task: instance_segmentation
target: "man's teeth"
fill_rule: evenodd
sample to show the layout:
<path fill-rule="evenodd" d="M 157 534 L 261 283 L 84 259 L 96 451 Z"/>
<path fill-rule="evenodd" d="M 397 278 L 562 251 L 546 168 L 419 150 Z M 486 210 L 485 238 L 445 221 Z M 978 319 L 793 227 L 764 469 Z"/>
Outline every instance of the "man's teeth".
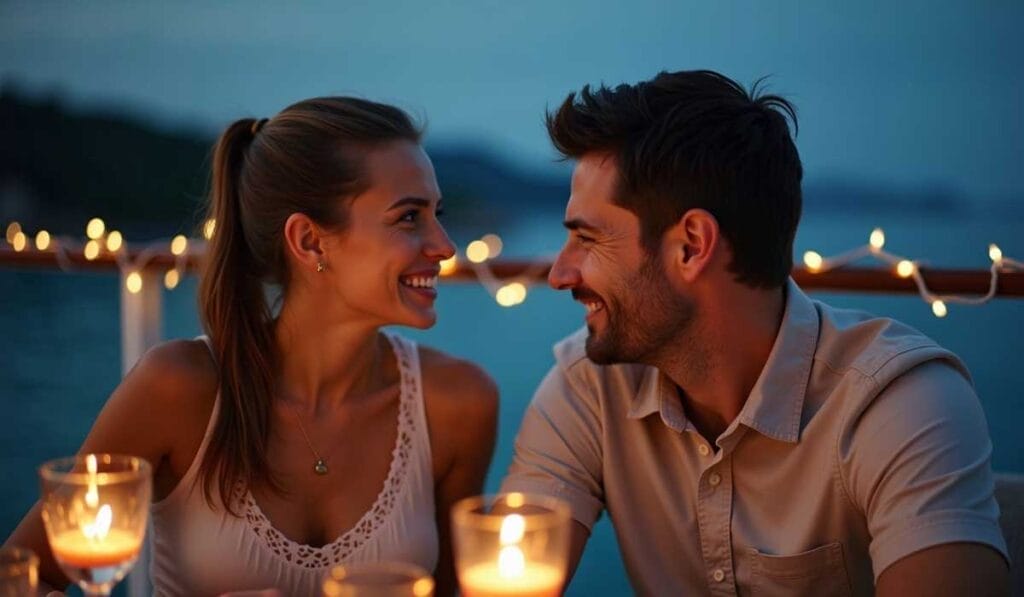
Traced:
<path fill-rule="evenodd" d="M 401 283 L 407 286 L 417 288 L 433 288 L 437 285 L 438 276 L 415 276 L 409 277 L 401 278 Z"/>
<path fill-rule="evenodd" d="M 595 302 L 588 302 L 584 304 L 588 313 L 593 313 L 603 308 L 603 304 Z"/>

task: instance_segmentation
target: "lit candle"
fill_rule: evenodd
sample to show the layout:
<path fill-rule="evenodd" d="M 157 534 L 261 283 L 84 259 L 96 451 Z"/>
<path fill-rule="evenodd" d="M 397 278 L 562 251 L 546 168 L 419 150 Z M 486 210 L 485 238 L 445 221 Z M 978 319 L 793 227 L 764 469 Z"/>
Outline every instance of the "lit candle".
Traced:
<path fill-rule="evenodd" d="M 113 527 L 101 538 L 90 538 L 80 530 L 67 530 L 53 537 L 50 543 L 55 557 L 66 565 L 78 568 L 98 568 L 119 566 L 136 558 L 140 550 L 140 543 L 138 534 Z"/>
<path fill-rule="evenodd" d="M 511 595 L 523 595 L 535 597 L 555 596 L 559 594 L 563 578 L 563 572 L 560 567 L 541 562 L 528 562 L 520 546 L 525 534 L 526 526 L 524 516 L 517 514 L 511 514 L 503 518 L 499 534 L 501 547 L 496 561 L 486 561 L 468 566 L 461 572 L 460 581 L 464 594 L 468 597 L 497 597 Z"/>
<path fill-rule="evenodd" d="M 501 597 L 515 595 L 542 597 L 558 595 L 563 579 L 563 574 L 560 569 L 550 565 L 532 562 L 523 564 L 516 574 L 508 574 L 508 570 L 503 571 L 500 562 L 483 563 L 468 567 L 461 573 L 460 584 L 466 597 Z"/>

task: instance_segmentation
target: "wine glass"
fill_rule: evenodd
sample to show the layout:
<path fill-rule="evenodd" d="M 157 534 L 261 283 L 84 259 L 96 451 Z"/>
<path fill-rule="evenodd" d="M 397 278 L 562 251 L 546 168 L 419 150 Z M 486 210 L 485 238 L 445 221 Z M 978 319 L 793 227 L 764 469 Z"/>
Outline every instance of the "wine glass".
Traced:
<path fill-rule="evenodd" d="M 40 467 L 42 515 L 51 551 L 64 573 L 88 595 L 107 595 L 134 565 L 142 546 L 146 529 L 152 490 L 150 464 L 141 458 L 123 455 L 99 454 L 81 454 L 77 456 L 48 461 Z"/>
<path fill-rule="evenodd" d="M 415 565 L 397 562 L 362 562 L 338 565 L 331 568 L 325 577 L 322 586 L 322 597 L 432 597 L 434 593 L 434 581 L 427 571 Z"/>
<path fill-rule="evenodd" d="M 452 511 L 452 527 L 456 569 L 462 594 L 468 597 L 488 597 L 511 596 L 555 597 L 560 594 L 566 575 L 571 527 L 570 509 L 564 501 L 551 497 L 519 493 L 467 498 L 456 503 Z"/>

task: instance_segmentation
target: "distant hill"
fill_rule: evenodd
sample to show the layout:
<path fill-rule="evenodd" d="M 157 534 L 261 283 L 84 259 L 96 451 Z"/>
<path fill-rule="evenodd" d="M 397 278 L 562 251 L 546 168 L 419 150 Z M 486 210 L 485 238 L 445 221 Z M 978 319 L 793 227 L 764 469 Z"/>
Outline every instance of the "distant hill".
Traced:
<path fill-rule="evenodd" d="M 214 140 L 209 133 L 183 130 L 168 131 L 124 114 L 73 110 L 55 98 L 28 98 L 7 84 L 0 94 L 0 223 L 17 218 L 30 230 L 44 227 L 58 233 L 81 234 L 87 219 L 99 215 L 133 239 L 158 238 L 195 230 L 207 185 L 209 152 Z M 428 146 L 447 205 L 446 225 L 457 239 L 501 229 L 503 224 L 529 210 L 561 211 L 569 193 L 569 177 L 554 171 L 549 175 L 522 172 L 493 153 L 476 146 Z M 997 209 L 1020 217 L 1020 207 L 1015 203 L 967 202 L 958 193 L 942 187 L 898 188 L 864 182 L 821 180 L 805 183 L 805 214 L 923 212 L 951 214 Z"/>
<path fill-rule="evenodd" d="M 99 215 L 134 239 L 147 239 L 193 231 L 201 210 L 208 181 L 208 164 L 214 137 L 194 131 L 166 131 L 124 115 L 74 111 L 57 99 L 30 99 L 7 87 L 0 94 L 0 221 L 19 220 L 30 229 L 44 227 L 58 233 L 81 234 L 87 219 Z M 560 210 L 568 194 L 568 180 L 532 176 L 521 172 L 486 151 L 464 146 L 443 148 L 428 147 L 445 197 L 448 224 L 454 234 L 479 234 L 493 229 L 526 208 L 545 206 Z"/>

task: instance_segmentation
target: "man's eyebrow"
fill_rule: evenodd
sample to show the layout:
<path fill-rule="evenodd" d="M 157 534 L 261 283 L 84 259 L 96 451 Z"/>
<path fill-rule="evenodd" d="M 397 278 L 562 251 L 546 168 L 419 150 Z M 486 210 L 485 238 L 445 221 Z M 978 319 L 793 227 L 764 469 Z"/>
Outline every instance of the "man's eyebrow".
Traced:
<path fill-rule="evenodd" d="M 388 211 L 408 205 L 419 207 L 429 207 L 431 202 L 427 199 L 419 197 L 413 197 L 404 197 L 398 200 L 386 209 Z"/>
<path fill-rule="evenodd" d="M 602 230 L 594 225 L 580 218 L 575 218 L 571 219 L 568 219 L 563 222 L 564 227 L 572 231 L 576 231 L 580 230 L 592 232 L 599 232 Z"/>

